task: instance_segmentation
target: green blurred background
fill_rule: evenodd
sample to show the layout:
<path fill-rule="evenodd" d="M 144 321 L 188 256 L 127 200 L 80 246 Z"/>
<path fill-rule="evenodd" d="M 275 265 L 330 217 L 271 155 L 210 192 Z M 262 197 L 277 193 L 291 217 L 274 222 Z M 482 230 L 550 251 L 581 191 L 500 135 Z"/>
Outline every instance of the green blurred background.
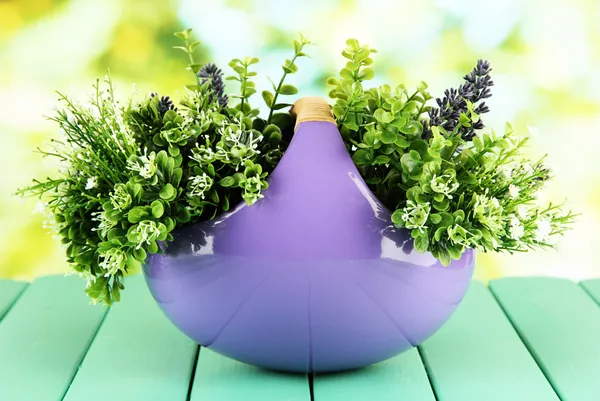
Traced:
<path fill-rule="evenodd" d="M 190 26 L 202 44 L 199 48 L 201 62 L 212 61 L 224 68 L 231 58 L 249 55 L 260 57 L 258 91 L 268 86 L 267 76 L 278 79 L 281 62 L 291 53 L 291 42 L 300 31 L 317 44 L 308 50 L 312 57 L 299 62 L 300 72 L 289 81 L 300 87 L 300 95 L 326 95 L 325 78 L 336 73 L 343 63 L 340 53 L 347 37 L 354 37 L 378 49 L 375 85 L 384 82 L 414 86 L 421 80 L 428 82 L 433 95 L 439 96 L 447 86 L 457 86 L 479 57 L 489 59 L 494 67 L 494 95 L 489 102 L 492 112 L 485 117 L 487 125 L 501 131 L 508 120 L 519 130 L 532 132 L 530 152 L 533 158 L 549 153 L 547 162 L 557 175 L 547 192 L 548 199 L 561 201 L 568 196 L 569 206 L 582 214 L 574 230 L 560 241 L 557 251 L 510 255 L 479 254 L 476 276 L 483 280 L 505 275 L 551 275 L 577 279 L 600 276 L 600 264 L 596 258 L 600 208 L 600 22 L 600 2 L 596 0 L 547 1 L 541 0 L 505 0 L 501 1 L 453 0 L 307 0 L 294 2 L 270 0 L 0 0 L 0 129 L 2 152 L 0 159 L 0 277 L 31 279 L 40 275 L 67 271 L 61 247 L 42 226 L 43 216 L 34 212 L 35 200 L 24 201 L 9 194 L 29 183 L 32 177 L 51 176 L 54 166 L 31 151 L 56 134 L 56 128 L 42 116 L 52 114 L 56 104 L 56 90 L 79 97 L 91 91 L 91 84 L 109 68 L 123 100 L 132 93 L 132 83 L 141 94 L 153 91 L 177 97 L 191 76 L 184 69 L 186 55 L 171 48 L 177 41 L 172 33 Z"/>

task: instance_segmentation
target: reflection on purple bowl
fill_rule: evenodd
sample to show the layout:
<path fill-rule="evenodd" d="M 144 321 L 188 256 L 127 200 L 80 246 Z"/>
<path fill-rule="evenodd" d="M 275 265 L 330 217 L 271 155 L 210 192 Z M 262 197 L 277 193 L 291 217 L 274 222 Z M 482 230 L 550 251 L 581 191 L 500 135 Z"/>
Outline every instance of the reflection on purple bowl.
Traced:
<path fill-rule="evenodd" d="M 305 122 L 300 124 L 289 148 L 273 173 L 264 199 L 252 206 L 241 205 L 216 220 L 185 227 L 174 232 L 175 240 L 168 245 L 164 255 L 152 255 L 144 267 L 144 273 L 152 294 L 168 318 L 183 332 L 203 346 L 240 361 L 275 370 L 302 372 L 338 371 L 365 366 L 387 359 L 420 343 L 435 332 L 450 316 L 464 296 L 471 279 L 475 254 L 470 250 L 448 266 L 443 266 L 430 254 L 413 251 L 412 240 L 406 230 L 394 228 L 388 211 L 369 190 L 349 157 L 335 125 L 327 122 Z"/>

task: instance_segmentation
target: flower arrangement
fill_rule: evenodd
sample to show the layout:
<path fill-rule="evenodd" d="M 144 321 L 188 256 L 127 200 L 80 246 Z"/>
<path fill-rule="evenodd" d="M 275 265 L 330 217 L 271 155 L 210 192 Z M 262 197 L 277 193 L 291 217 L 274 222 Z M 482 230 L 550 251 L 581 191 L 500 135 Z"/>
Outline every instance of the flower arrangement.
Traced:
<path fill-rule="evenodd" d="M 51 119 L 59 126 L 62 138 L 52 140 L 48 150 L 37 149 L 44 156 L 57 158 L 63 166 L 56 178 L 39 179 L 16 193 L 38 197 L 49 213 L 49 223 L 62 241 L 71 269 L 87 280 L 86 292 L 94 301 L 109 305 L 119 300 L 125 274 L 145 262 L 148 255 L 163 252 L 159 244 L 168 245 L 176 228 L 217 217 L 239 203 L 255 204 L 268 186 L 268 177 L 283 155 L 293 134 L 294 122 L 283 97 L 297 94 L 299 89 L 285 82 L 287 75 L 297 73 L 296 59 L 306 56 L 305 48 L 312 43 L 301 35 L 294 43 L 293 56 L 283 63 L 280 81 L 261 93 L 269 114 L 263 118 L 249 100 L 257 92 L 254 81 L 257 58 L 234 59 L 228 64 L 234 74 L 224 79 L 234 81 L 237 91 L 226 92 L 223 73 L 215 64 L 200 65 L 193 58 L 199 42 L 191 40 L 190 29 L 174 34 L 183 41 L 177 48 L 186 53 L 194 80 L 179 101 L 153 93 L 139 99 L 134 94 L 125 105 L 118 102 L 110 76 L 94 85 L 94 93 L 87 104 L 80 104 L 59 93 L 62 108 Z M 525 160 L 522 151 L 528 138 L 516 135 L 508 124 L 502 136 L 486 130 L 480 116 L 490 111 L 483 100 L 491 96 L 490 64 L 480 60 L 458 89 L 449 89 L 432 106 L 426 83 L 422 82 L 412 94 L 403 85 L 366 88 L 364 83 L 373 78 L 373 49 L 351 38 L 342 54 L 348 61 L 337 77 L 328 79 L 333 114 L 351 157 L 371 190 L 392 212 L 393 223 L 410 231 L 417 251 L 430 252 L 446 266 L 468 249 L 514 252 L 553 246 L 552 239 L 567 230 L 575 216 L 558 205 L 539 205 L 535 196 L 552 176 L 542 162 Z"/>

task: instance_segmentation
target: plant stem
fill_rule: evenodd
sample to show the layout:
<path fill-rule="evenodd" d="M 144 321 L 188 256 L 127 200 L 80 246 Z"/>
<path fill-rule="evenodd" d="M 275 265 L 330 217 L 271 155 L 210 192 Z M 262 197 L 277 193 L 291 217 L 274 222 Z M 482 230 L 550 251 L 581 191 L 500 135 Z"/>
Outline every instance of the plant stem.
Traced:
<path fill-rule="evenodd" d="M 284 73 L 279 82 L 277 87 L 275 91 L 274 97 L 269 114 L 267 120 L 267 124 L 269 124 L 271 120 L 278 96 L 281 88 L 285 79 L 288 74 L 288 72 L 284 70 Z M 294 56 L 289 64 L 290 66 L 294 64 L 295 61 L 298 57 L 299 52 L 295 52 Z M 299 50 L 302 51 L 303 45 L 302 45 Z"/>
<path fill-rule="evenodd" d="M 200 77 L 196 74 L 192 68 L 193 67 L 190 67 L 190 71 L 192 72 L 195 77 L 198 86 L 199 85 L 200 87 L 201 84 Z M 193 56 L 193 52 L 190 52 L 188 49 L 187 55 L 188 53 L 189 60 L 191 65 L 195 64 L 195 61 Z M 186 47 L 189 49 L 189 44 L 190 46 L 189 39 L 186 39 L 185 42 Z"/>
<path fill-rule="evenodd" d="M 244 111 L 243 112 L 244 108 L 243 108 L 246 98 L 246 86 L 248 78 L 247 77 L 248 69 L 248 65 L 244 63 L 244 75 L 241 79 L 241 95 L 240 110 L 243 115 Z"/>

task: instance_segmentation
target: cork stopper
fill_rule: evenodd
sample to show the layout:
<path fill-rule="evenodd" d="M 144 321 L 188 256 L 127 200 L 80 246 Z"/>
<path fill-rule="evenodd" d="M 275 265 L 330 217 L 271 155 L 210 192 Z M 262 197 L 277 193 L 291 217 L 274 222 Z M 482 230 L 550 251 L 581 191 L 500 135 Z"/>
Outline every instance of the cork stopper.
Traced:
<path fill-rule="evenodd" d="M 297 128 L 299 123 L 307 121 L 319 121 L 335 123 L 335 121 L 329 105 L 325 99 L 317 96 L 309 96 L 301 98 L 295 102 L 289 113 L 296 118 L 295 130 Z"/>

